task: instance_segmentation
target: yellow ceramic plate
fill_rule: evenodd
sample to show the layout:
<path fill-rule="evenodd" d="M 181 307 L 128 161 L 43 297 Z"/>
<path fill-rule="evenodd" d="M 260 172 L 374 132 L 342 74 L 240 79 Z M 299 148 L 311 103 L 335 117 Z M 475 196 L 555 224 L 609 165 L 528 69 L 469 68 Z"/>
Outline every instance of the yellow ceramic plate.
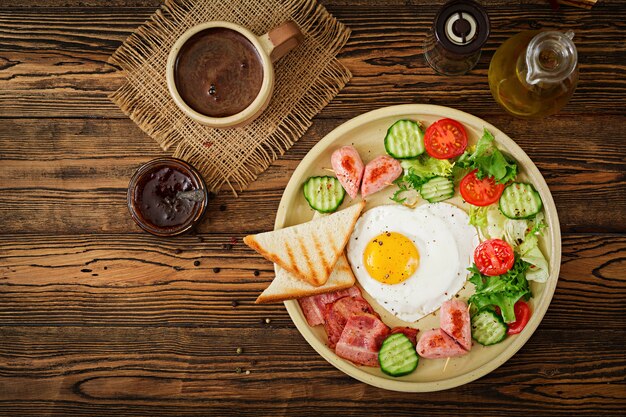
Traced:
<path fill-rule="evenodd" d="M 385 375 L 377 368 L 357 366 L 338 357 L 326 344 L 326 336 L 323 326 L 309 327 L 296 300 L 285 302 L 286 307 L 297 328 L 312 347 L 330 363 L 353 378 L 374 386 L 390 390 L 416 392 L 436 391 L 455 387 L 477 379 L 496 369 L 517 352 L 531 336 L 544 316 L 555 290 L 558 277 L 561 257 L 561 241 L 559 223 L 553 199 L 544 179 L 532 161 L 517 144 L 501 131 L 479 118 L 451 108 L 429 105 L 403 105 L 379 109 L 354 118 L 335 129 L 313 147 L 296 169 L 283 194 L 275 222 L 275 230 L 311 220 L 313 214 L 302 194 L 302 185 L 308 177 L 316 175 L 327 175 L 332 152 L 341 146 L 352 145 L 356 147 L 365 164 L 378 155 L 385 154 L 383 140 L 387 130 L 398 119 L 407 118 L 423 122 L 427 126 L 440 118 L 453 118 L 465 126 L 470 144 L 475 144 L 486 127 L 495 137 L 499 147 L 517 160 L 520 171 L 517 179 L 532 183 L 541 195 L 548 226 L 541 241 L 541 249 L 548 259 L 550 266 L 550 277 L 546 284 L 531 283 L 533 297 L 530 303 L 533 313 L 528 325 L 519 335 L 507 337 L 503 342 L 493 346 L 485 347 L 475 343 L 469 354 L 457 358 L 432 360 L 421 358 L 417 370 L 406 376 L 395 378 Z M 388 200 L 396 187 L 388 188 L 368 198 L 365 210 L 383 204 L 396 204 Z M 381 308 L 377 303 L 364 293 L 365 298 L 371 303 L 388 326 L 407 325 Z M 410 325 L 422 331 L 439 326 L 438 311 Z M 467 283 L 458 295 L 465 300 L 473 293 L 473 284 Z M 458 195 L 447 201 L 468 211 L 469 206 L 461 200 Z M 354 203 L 346 196 L 342 209 Z"/>

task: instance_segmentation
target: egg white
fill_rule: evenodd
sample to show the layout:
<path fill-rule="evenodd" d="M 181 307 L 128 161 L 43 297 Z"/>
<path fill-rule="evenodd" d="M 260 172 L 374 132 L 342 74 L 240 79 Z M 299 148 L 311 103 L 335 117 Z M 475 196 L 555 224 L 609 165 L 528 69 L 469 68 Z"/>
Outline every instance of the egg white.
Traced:
<path fill-rule="evenodd" d="M 469 217 L 464 211 L 453 205 L 445 203 L 424 204 L 414 209 L 398 205 L 384 205 L 373 208 L 362 214 L 356 224 L 347 246 L 347 256 L 356 278 L 363 289 L 385 309 L 402 320 L 409 322 L 414 322 L 439 308 L 443 302 L 453 297 L 464 286 L 468 273 L 467 269 L 472 263 L 473 252 L 479 241 L 476 229 L 469 224 Z M 415 243 L 420 255 L 420 263 L 415 273 L 400 284 L 384 284 L 372 278 L 368 273 L 363 263 L 363 254 L 368 243 L 377 236 L 386 232 L 399 232 Z"/>

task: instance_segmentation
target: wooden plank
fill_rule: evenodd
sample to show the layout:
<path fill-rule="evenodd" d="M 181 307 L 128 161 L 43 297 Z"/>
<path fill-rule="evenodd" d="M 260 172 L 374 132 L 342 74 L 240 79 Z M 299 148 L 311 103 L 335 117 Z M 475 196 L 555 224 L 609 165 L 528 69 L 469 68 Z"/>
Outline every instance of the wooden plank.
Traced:
<path fill-rule="evenodd" d="M 25 119 L 0 119 L 0 193 L 0 215 L 5 233 L 37 232 L 42 233 L 120 233 L 140 231 L 128 214 L 126 199 L 128 182 L 134 171 L 144 162 L 167 153 L 160 151 L 155 143 L 128 120 L 56 119 L 35 120 Z M 506 116 L 486 118 L 492 123 L 508 132 L 536 163 L 545 176 L 555 199 L 564 231 L 594 231 L 625 232 L 626 224 L 626 161 L 624 157 L 622 128 L 626 117 L 600 116 L 557 117 L 544 124 L 532 124 Z M 198 230 L 202 233 L 227 233 L 242 234 L 272 229 L 276 210 L 284 189 L 294 169 L 314 144 L 343 121 L 332 119 L 317 119 L 305 136 L 267 170 L 238 199 L 226 190 L 210 201 L 208 215 Z M 606 201 L 610 202 L 610 216 L 606 211 Z M 581 205 L 582 194 L 587 202 Z"/>
<path fill-rule="evenodd" d="M 253 305 L 254 300 L 274 276 L 273 266 L 244 245 L 239 236 L 211 234 L 162 239 L 145 235 L 101 235 L 55 236 L 29 234 L 25 235 L 4 235 L 0 245 L 0 321 L 5 325 L 52 325 L 63 326 L 86 325 L 150 326 L 159 325 L 256 327 L 263 318 L 269 318 L 278 327 L 290 326 L 290 320 L 282 305 Z M 623 312 L 626 301 L 626 267 L 623 260 L 626 255 L 626 237 L 607 235 L 567 235 L 563 236 L 563 253 L 561 273 L 555 297 L 542 326 L 551 329 L 560 329 L 569 326 L 579 329 L 611 329 L 615 327 L 615 318 Z"/>
<path fill-rule="evenodd" d="M 5 411 L 28 408 L 45 410 L 50 416 L 50 403 L 55 414 L 72 410 L 71 415 L 116 415 L 122 403 L 129 415 L 142 415 L 146 412 L 161 415 L 183 415 L 199 413 L 203 408 L 205 415 L 295 415 L 316 410 L 330 411 L 339 406 L 344 413 L 356 412 L 363 404 L 361 399 L 366 398 L 369 415 L 406 415 L 419 407 L 420 412 L 430 415 L 448 415 L 454 409 L 467 414 L 498 415 L 534 410 L 555 415 L 592 415 L 600 411 L 605 415 L 617 415 L 626 405 L 623 372 L 626 363 L 619 340 L 615 339 L 610 331 L 570 330 L 539 330 L 522 350 L 500 368 L 476 382 L 454 390 L 425 394 L 406 394 L 381 390 L 354 381 L 329 365 L 302 340 L 295 329 L 267 328 L 258 327 L 241 331 L 208 327 L 177 329 L 159 327 L 141 330 L 126 327 L 84 328 L 37 328 L 3 327 L 0 331 L 7 342 L 1 349 L 0 403 Z M 272 396 L 267 395 L 267 382 L 272 380 Z M 241 355 L 236 354 L 236 347 L 244 347 Z"/>
<path fill-rule="evenodd" d="M 546 5 L 501 5 L 491 14 L 492 32 L 478 67 L 468 75 L 459 77 L 438 77 L 424 62 L 422 54 L 425 37 L 438 5 L 411 5 L 387 8 L 377 4 L 364 5 L 327 5 L 330 11 L 353 30 L 353 35 L 341 54 L 341 60 L 355 76 L 347 86 L 319 116 L 347 118 L 382 106 L 417 102 L 455 106 L 466 111 L 497 115 L 504 114 L 490 96 L 486 77 L 489 60 L 497 46 L 517 32 L 531 28 L 574 29 L 580 57 L 580 87 L 563 113 L 624 114 L 615 102 L 623 99 L 625 68 L 623 58 L 626 47 L 624 32 L 615 22 L 626 20 L 626 10 L 618 4 L 602 4 L 590 11 L 564 7 L 557 21 Z M 0 67 L 3 71 L 0 80 L 0 117 L 125 117 L 106 97 L 122 83 L 122 74 L 107 62 L 108 57 L 132 31 L 149 17 L 155 8 L 76 8 L 24 9 L 0 9 Z"/>

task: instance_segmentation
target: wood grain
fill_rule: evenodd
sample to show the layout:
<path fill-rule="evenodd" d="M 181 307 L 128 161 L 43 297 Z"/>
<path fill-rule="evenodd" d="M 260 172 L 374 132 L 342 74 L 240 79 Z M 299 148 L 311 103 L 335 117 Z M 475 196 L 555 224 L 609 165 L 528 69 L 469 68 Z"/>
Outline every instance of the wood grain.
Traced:
<path fill-rule="evenodd" d="M 5 232 L 18 233 L 25 230 L 53 233 L 67 231 L 74 233 L 140 231 L 128 214 L 126 196 L 129 178 L 141 164 L 155 157 L 166 155 L 129 120 L 49 119 L 34 121 L 27 119 L 0 119 L 0 143 L 7 143 L 0 150 L 0 191 L 5 194 L 0 203 L 0 217 L 6 219 Z M 555 199 L 563 230 L 583 232 L 597 231 L 626 232 L 626 161 L 623 157 L 623 127 L 626 117 L 603 116 L 555 117 L 550 124 L 531 124 L 506 116 L 491 116 L 486 120 L 503 129 L 528 153 L 543 173 Z M 334 119 L 319 119 L 299 142 L 257 179 L 239 199 L 225 191 L 210 201 L 208 215 L 197 230 L 203 233 L 251 233 L 272 229 L 276 210 L 283 191 L 293 171 L 312 146 L 342 122 Z M 603 215 L 607 200 L 611 202 L 612 216 Z M 14 132 L 23 132 L 21 140 L 14 140 Z M 581 205 L 581 194 L 586 196 L 587 204 Z M 258 211 L 270 214 L 259 218 Z"/>
<path fill-rule="evenodd" d="M 463 110 L 488 114 L 503 114 L 491 97 L 486 78 L 488 63 L 497 46 L 517 32 L 533 28 L 572 29 L 576 31 L 581 71 L 579 89 L 563 112 L 569 114 L 588 112 L 610 114 L 624 114 L 616 102 L 623 102 L 622 92 L 626 68 L 620 61 L 626 50 L 626 10 L 618 4 L 601 4 L 590 11 L 564 7 L 556 20 L 552 11 L 542 4 L 531 5 L 501 4 L 491 18 L 492 31 L 478 67 L 465 77 L 438 77 L 425 63 L 422 56 L 424 39 L 438 6 L 423 4 L 391 7 L 381 14 L 378 6 L 367 3 L 359 5 L 327 5 L 329 11 L 354 31 L 341 56 L 341 60 L 355 76 L 349 84 L 319 116 L 348 118 L 382 106 L 415 102 L 455 106 Z M 154 11 L 154 7 L 110 8 L 67 7 L 61 14 L 60 9 L 0 9 L 0 92 L 0 105 L 4 117 L 125 117 L 108 99 L 107 95 L 119 87 L 124 76 L 107 62 L 108 57 L 136 27 L 143 23 Z"/>
<path fill-rule="evenodd" d="M 483 401 L 485 415 L 520 414 L 523 411 L 548 409 L 557 416 L 574 412 L 589 416 L 594 410 L 616 415 L 624 398 L 624 385 L 619 371 L 625 364 L 624 357 L 615 354 L 616 340 L 589 345 L 598 354 L 591 358 L 579 355 L 576 340 L 588 334 L 584 331 L 567 332 L 562 330 L 539 331 L 515 358 L 488 376 L 460 390 L 428 394 L 411 394 L 413 401 L 407 401 L 407 394 L 388 392 L 361 384 L 356 385 L 347 377 L 325 363 L 310 347 L 296 353 L 300 337 L 294 329 L 250 329 L 238 332 L 238 340 L 227 337 L 234 330 L 227 328 L 152 328 L 137 332 L 134 328 L 92 328 L 77 338 L 78 328 L 39 328 L 29 332 L 48 345 L 45 350 L 34 351 L 20 327 L 8 327 L 11 345 L 33 354 L 15 357 L 0 353 L 7 360 L 0 383 L 9 379 L 22 382 L 0 391 L 0 402 L 17 408 L 21 405 L 64 397 L 63 405 L 83 416 L 82 407 L 91 404 L 90 411 L 108 413 L 107 406 L 115 406 L 121 398 L 138 413 L 159 405 L 167 398 L 165 415 L 170 415 L 177 408 L 186 414 L 204 408 L 207 415 L 242 415 L 248 413 L 288 415 L 332 410 L 330 404 L 341 404 L 345 412 L 357 412 L 359 403 L 351 398 L 367 398 L 371 415 L 408 415 L 417 401 L 422 412 L 437 415 L 447 415 L 458 407 L 477 412 L 476 401 Z M 286 384 L 269 399 L 263 385 L 278 376 Z M 600 366 L 609 374 L 601 391 L 596 386 L 599 379 L 595 369 Z M 563 395 L 571 382 L 585 380 L 577 385 L 580 395 L 569 397 Z M 552 356 L 565 351 L 562 363 L 541 362 L 541 358 Z M 611 340 L 610 333 L 600 331 L 599 335 Z M 32 378 L 20 377 L 27 368 Z M 271 347 L 270 356 L 259 345 Z M 236 355 L 236 347 L 243 347 L 242 354 Z M 76 347 L 65 350 L 65 344 Z M 142 351 L 141 355 L 128 353 Z M 316 374 L 310 380 L 307 374 Z"/>
<path fill-rule="evenodd" d="M 322 0 L 327 9 L 354 31 L 339 59 L 355 74 L 349 85 L 320 113 L 306 135 L 237 198 L 226 191 L 210 198 L 208 215 L 194 233 L 171 239 L 156 238 L 138 230 L 127 213 L 126 192 L 129 176 L 145 161 L 166 154 L 106 98 L 123 80 L 121 73 L 107 62 L 111 53 L 160 6 L 161 0 L 46 0 L 3 0 L 0 4 L 0 416 L 303 416 L 337 415 L 528 416 L 623 416 L 626 404 L 626 236 L 626 111 L 626 9 L 624 1 L 602 1 L 589 11 L 564 6 L 556 13 L 545 0 L 487 2 L 493 30 L 476 70 L 463 77 L 436 77 L 421 58 L 423 38 L 441 1 L 422 0 Z M 273 277 L 273 266 L 241 243 L 243 235 L 272 229 L 278 203 L 291 174 L 308 151 L 330 131 L 351 117 L 383 106 L 416 102 L 448 105 L 473 113 L 503 130 L 525 150 L 544 175 L 555 200 L 563 232 L 561 273 L 553 300 L 537 331 L 519 352 L 497 370 L 472 383 L 442 393 L 408 394 L 385 391 L 355 381 L 331 366 L 308 345 L 292 323 L 283 305 L 253 305 L 254 299 Z M 487 92 L 487 66 L 496 47 L 513 34 L 529 28 L 574 29 L 580 58 L 581 81 L 573 98 L 561 115 L 537 121 L 516 120 L 500 110 Z"/>
<path fill-rule="evenodd" d="M 141 234 L 125 235 L 44 236 L 22 235 L 5 235 L 0 248 L 0 320 L 7 325 L 129 325 L 139 326 L 166 325 L 235 327 L 258 324 L 264 318 L 273 319 L 273 325 L 292 328 L 292 324 L 281 305 L 253 305 L 254 300 L 274 276 L 273 266 L 243 244 L 240 236 L 212 234 L 181 237 L 175 240 L 166 240 Z M 626 237 L 611 235 L 565 235 L 563 239 L 563 258 L 557 293 L 551 307 L 551 313 L 541 324 L 553 330 L 573 325 L 576 329 L 626 329 L 626 322 L 613 320 L 623 311 L 626 300 Z"/>

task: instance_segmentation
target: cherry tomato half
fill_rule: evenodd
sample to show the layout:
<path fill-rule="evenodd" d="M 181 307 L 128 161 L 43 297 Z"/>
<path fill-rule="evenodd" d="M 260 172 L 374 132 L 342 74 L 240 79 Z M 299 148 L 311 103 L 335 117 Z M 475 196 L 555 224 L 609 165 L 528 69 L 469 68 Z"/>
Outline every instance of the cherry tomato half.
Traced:
<path fill-rule="evenodd" d="M 462 198 L 469 203 L 476 206 L 486 206 L 496 202 L 500 197 L 506 185 L 496 183 L 494 178 L 486 176 L 484 179 L 478 179 L 476 176 L 477 169 L 469 173 L 461 180 L 459 187 Z"/>
<path fill-rule="evenodd" d="M 531 315 L 531 311 L 530 308 L 526 302 L 520 300 L 514 305 L 514 309 L 516 320 L 508 325 L 507 335 L 511 335 L 520 333 L 525 327 L 529 320 Z"/>
<path fill-rule="evenodd" d="M 426 131 L 424 141 L 426 152 L 431 156 L 438 159 L 445 159 L 452 158 L 462 155 L 466 148 L 468 141 L 466 132 L 462 124 L 452 119 L 441 119 L 429 126 Z"/>
<path fill-rule="evenodd" d="M 488 276 L 494 276 L 501 275 L 510 270 L 514 262 L 514 253 L 512 247 L 506 242 L 500 239 L 490 239 L 483 242 L 477 246 L 474 252 L 474 262 L 481 273 Z"/>

